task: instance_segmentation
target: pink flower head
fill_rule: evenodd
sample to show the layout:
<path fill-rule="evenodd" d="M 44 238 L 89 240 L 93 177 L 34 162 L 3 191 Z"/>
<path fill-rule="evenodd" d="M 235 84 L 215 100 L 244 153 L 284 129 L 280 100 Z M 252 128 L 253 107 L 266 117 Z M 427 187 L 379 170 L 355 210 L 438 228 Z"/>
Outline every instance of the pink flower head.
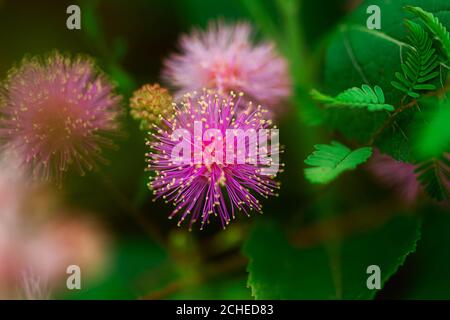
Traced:
<path fill-rule="evenodd" d="M 415 172 L 416 166 L 412 164 L 406 163 L 396 160 L 389 156 L 376 151 L 368 165 L 370 169 L 380 181 L 400 195 L 401 197 L 406 203 L 411 204 L 417 199 L 422 189 Z"/>
<path fill-rule="evenodd" d="M 253 100 L 265 104 L 276 104 L 290 95 L 290 83 L 286 61 L 276 53 L 272 43 L 264 43 L 253 45 L 250 38 L 251 34 L 250 24 L 243 23 L 232 25 L 217 22 L 210 24 L 206 32 L 196 30 L 192 34 L 182 37 L 180 45 L 182 53 L 172 55 L 165 63 L 163 74 L 167 81 L 178 89 L 181 94 L 195 90 L 206 88 L 214 89 L 226 93 L 232 90 L 238 92 L 242 91 Z"/>
<path fill-rule="evenodd" d="M 97 160 L 101 159 L 99 154 L 102 146 L 113 144 L 106 135 L 115 131 L 118 127 L 116 120 L 120 98 L 113 93 L 113 87 L 102 74 L 100 74 L 90 59 L 82 58 L 71 59 L 58 53 L 54 53 L 44 59 L 36 58 L 26 59 L 16 68 L 11 71 L 0 93 L 0 139 L 9 147 L 18 152 L 24 164 L 31 170 L 33 175 L 46 180 L 56 175 L 57 181 L 73 162 L 83 175 L 86 169 L 91 169 Z"/>
<path fill-rule="evenodd" d="M 278 130 L 268 130 L 272 122 L 266 118 L 267 111 L 260 106 L 254 107 L 251 102 L 243 103 L 240 95 L 223 95 L 204 90 L 201 94 L 186 94 L 181 102 L 177 104 L 172 118 L 163 120 L 163 128 L 155 127 L 157 131 L 148 143 L 151 149 L 149 153 L 149 169 L 157 174 L 149 184 L 157 198 L 161 197 L 174 204 L 175 208 L 169 218 L 181 212 L 179 224 L 190 215 L 190 226 L 200 218 L 202 229 L 211 215 L 219 217 L 224 228 L 235 215 L 235 211 L 241 210 L 248 215 L 249 210 L 261 211 L 261 205 L 253 193 L 259 194 L 265 197 L 275 194 L 275 190 L 279 188 L 279 184 L 273 180 L 279 167 L 278 156 L 278 141 L 273 142 L 273 133 Z M 245 134 L 268 134 L 263 138 L 258 136 L 259 145 L 256 149 L 256 139 L 244 138 Z M 268 149 L 264 142 L 270 133 L 271 143 L 270 161 L 260 155 L 268 156 Z M 180 144 L 184 145 L 182 158 L 178 148 Z M 253 157 L 257 149 L 259 159 Z M 243 139 L 239 145 L 238 136 Z"/>

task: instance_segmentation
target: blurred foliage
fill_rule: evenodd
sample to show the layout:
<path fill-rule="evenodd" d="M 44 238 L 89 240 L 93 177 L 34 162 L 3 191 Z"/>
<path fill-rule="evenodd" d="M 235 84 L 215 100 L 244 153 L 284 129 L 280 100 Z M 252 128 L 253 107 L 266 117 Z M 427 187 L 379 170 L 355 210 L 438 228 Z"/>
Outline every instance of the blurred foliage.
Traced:
<path fill-rule="evenodd" d="M 414 251 L 420 235 L 419 228 L 420 224 L 416 218 L 399 216 L 395 218 L 380 228 L 369 232 L 339 241 L 331 242 L 327 245 L 308 248 L 296 248 L 291 245 L 281 229 L 274 224 L 260 225 L 255 227 L 248 241 L 244 250 L 249 259 L 249 284 L 252 289 L 253 296 L 258 299 L 368 299 L 373 298 L 377 291 L 367 289 L 366 282 L 368 275 L 365 270 L 371 265 L 380 266 L 382 286 L 392 276 L 403 263 L 407 255 Z M 322 232 L 331 232 L 325 228 Z"/>
<path fill-rule="evenodd" d="M 100 297 L 103 299 L 136 299 L 140 298 L 147 293 L 148 287 L 158 288 L 158 286 L 162 286 L 171 276 L 174 272 L 166 253 L 160 248 L 146 238 L 129 238 L 120 240 L 115 252 L 114 256 L 111 261 L 111 270 L 106 269 L 101 278 L 89 281 L 83 287 L 82 291 L 68 291 L 60 298 L 75 299 L 97 299 Z M 150 277 L 150 281 L 146 280 Z"/>
<path fill-rule="evenodd" d="M 428 123 L 428 125 L 420 129 L 419 136 L 417 143 L 417 151 L 421 157 L 426 157 L 438 156 L 450 148 L 450 128 L 449 124 L 450 114 L 450 102 L 448 99 L 437 101 L 437 98 L 429 98 L 421 103 L 425 110 L 434 110 L 431 112 L 425 112 L 425 118 Z M 433 109 L 433 105 L 437 105 L 437 107 Z"/>
<path fill-rule="evenodd" d="M 406 262 L 404 273 L 399 274 L 394 280 L 396 280 L 403 285 L 400 290 L 392 292 L 388 297 L 400 299 L 450 299 L 450 280 L 447 274 L 450 261 L 450 252 L 442 244 L 449 243 L 450 239 L 448 231 L 450 227 L 450 218 L 447 211 L 442 209 L 438 210 L 428 208 L 423 223 L 421 240 L 418 243 L 416 254 L 409 257 Z"/>

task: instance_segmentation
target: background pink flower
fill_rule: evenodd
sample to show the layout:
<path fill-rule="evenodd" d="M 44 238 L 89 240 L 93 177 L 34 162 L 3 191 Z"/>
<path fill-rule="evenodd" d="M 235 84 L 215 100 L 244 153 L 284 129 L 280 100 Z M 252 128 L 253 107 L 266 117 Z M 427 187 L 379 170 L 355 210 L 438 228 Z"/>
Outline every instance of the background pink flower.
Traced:
<path fill-rule="evenodd" d="M 393 189 L 393 191 L 399 195 L 406 203 L 411 204 L 417 199 L 422 189 L 415 172 L 416 166 L 412 164 L 406 163 L 396 160 L 389 156 L 381 153 L 376 149 L 369 163 L 369 168 L 380 181 L 388 187 Z"/>
<path fill-rule="evenodd" d="M 54 53 L 46 58 L 38 58 L 24 59 L 20 65 L 11 71 L 0 93 L 0 138 L 6 146 L 18 152 L 22 163 L 32 170 L 33 175 L 46 180 L 54 176 L 59 179 L 72 163 L 83 173 L 87 169 L 91 169 L 97 160 L 101 159 L 99 155 L 102 146 L 113 144 L 107 135 L 117 129 L 116 117 L 120 98 L 113 93 L 113 87 L 96 68 L 90 59 L 80 57 L 71 59 L 58 53 Z"/>
<path fill-rule="evenodd" d="M 179 91 L 179 96 L 186 92 L 208 88 L 215 89 L 227 93 L 232 90 L 239 92 L 243 92 L 253 100 L 259 103 L 274 105 L 290 95 L 290 83 L 286 60 L 277 54 L 272 43 L 267 42 L 253 45 L 250 38 L 251 34 L 250 24 L 242 23 L 231 25 L 220 22 L 215 22 L 210 24 L 206 31 L 195 30 L 192 34 L 183 36 L 180 43 L 181 53 L 172 55 L 165 63 L 163 74 L 168 83 L 176 87 Z"/>

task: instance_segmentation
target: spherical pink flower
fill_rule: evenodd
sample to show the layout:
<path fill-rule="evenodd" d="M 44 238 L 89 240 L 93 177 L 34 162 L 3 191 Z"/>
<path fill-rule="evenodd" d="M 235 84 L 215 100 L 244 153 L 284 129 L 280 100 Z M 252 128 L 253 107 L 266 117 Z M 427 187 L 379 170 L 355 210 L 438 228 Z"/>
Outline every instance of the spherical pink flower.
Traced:
<path fill-rule="evenodd" d="M 239 209 L 248 215 L 249 209 L 261 212 L 262 206 L 253 194 L 259 194 L 265 197 L 275 194 L 275 190 L 279 188 L 279 184 L 273 180 L 279 168 L 278 155 L 278 141 L 274 141 L 272 135 L 275 130 L 269 130 L 272 122 L 266 118 L 267 112 L 260 106 L 254 107 L 251 102 L 246 103 L 234 94 L 222 95 L 204 90 L 201 94 L 186 94 L 182 101 L 176 105 L 174 117 L 164 120 L 161 129 L 155 126 L 156 132 L 148 142 L 151 149 L 149 153 L 149 170 L 157 173 L 149 185 L 154 191 L 156 198 L 162 198 L 174 204 L 175 209 L 170 216 L 181 215 L 179 224 L 190 216 L 190 226 L 200 218 L 202 229 L 211 216 L 218 216 L 224 228 Z M 265 141 L 270 140 L 270 154 L 268 146 L 263 144 L 263 138 L 258 137 L 258 141 L 244 138 L 244 134 L 259 134 L 266 132 Z M 187 148 L 181 152 L 178 148 L 181 144 Z M 267 156 L 266 161 L 262 161 L 263 154 Z M 237 136 L 244 139 L 238 142 Z M 255 157 L 257 150 L 259 158 Z"/>
<path fill-rule="evenodd" d="M 83 175 L 86 169 L 91 169 L 100 157 L 101 147 L 113 144 L 108 136 L 118 128 L 116 118 L 118 111 L 119 97 L 113 93 L 113 87 L 102 74 L 98 72 L 91 59 L 79 57 L 73 60 L 56 52 L 44 59 L 38 57 L 26 59 L 16 68 L 11 71 L 0 93 L 0 138 L 6 146 L 18 152 L 23 162 L 31 171 L 33 175 L 45 180 L 55 176 L 58 180 L 71 164 L 75 165 Z"/>
<path fill-rule="evenodd" d="M 381 182 L 390 188 L 392 188 L 406 203 L 411 204 L 417 199 L 422 190 L 422 188 L 418 180 L 415 172 L 416 166 L 412 164 L 406 163 L 396 160 L 389 156 L 381 153 L 377 150 L 375 151 L 369 163 L 369 168 Z"/>
<path fill-rule="evenodd" d="M 186 92 L 208 88 L 226 92 L 233 90 L 237 92 L 242 91 L 253 100 L 265 104 L 276 104 L 290 95 L 290 82 L 286 60 L 275 52 L 274 45 L 268 42 L 255 45 L 251 43 L 251 27 L 245 23 L 233 25 L 227 25 L 220 22 L 210 24 L 206 32 L 196 30 L 190 35 L 183 36 L 181 40 L 181 53 L 172 55 L 165 63 L 163 75 L 167 81 L 178 89 L 181 95 Z"/>

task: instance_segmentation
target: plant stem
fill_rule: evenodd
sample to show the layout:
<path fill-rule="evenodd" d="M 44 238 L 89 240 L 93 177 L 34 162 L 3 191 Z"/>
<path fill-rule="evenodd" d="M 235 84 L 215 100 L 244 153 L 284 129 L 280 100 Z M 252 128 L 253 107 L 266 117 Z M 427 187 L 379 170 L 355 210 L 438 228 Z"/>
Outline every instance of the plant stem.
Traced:
<path fill-rule="evenodd" d="M 283 18 L 284 24 L 284 37 L 283 41 L 288 44 L 285 50 L 285 55 L 289 58 L 290 62 L 292 76 L 295 84 L 297 86 L 307 87 L 311 85 L 311 73 L 309 69 L 309 58 L 308 51 L 306 48 L 303 29 L 299 18 L 303 3 L 301 0 L 278 0 L 277 3 Z"/>

